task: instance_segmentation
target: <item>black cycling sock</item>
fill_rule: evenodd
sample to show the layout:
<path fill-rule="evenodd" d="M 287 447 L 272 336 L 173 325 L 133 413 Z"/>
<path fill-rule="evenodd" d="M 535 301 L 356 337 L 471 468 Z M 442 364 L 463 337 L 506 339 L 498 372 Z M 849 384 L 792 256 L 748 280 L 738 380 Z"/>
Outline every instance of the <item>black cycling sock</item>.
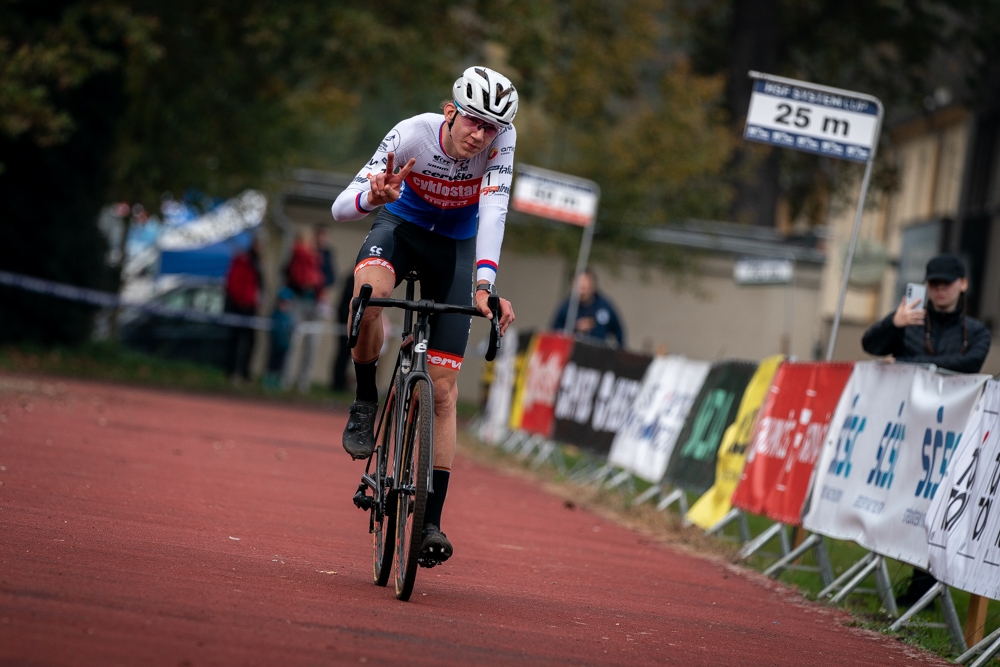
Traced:
<path fill-rule="evenodd" d="M 432 523 L 440 529 L 442 510 L 447 492 L 450 475 L 450 471 L 435 468 L 433 471 L 433 484 L 434 492 L 428 495 L 424 519 L 425 523 Z"/>
<path fill-rule="evenodd" d="M 358 400 L 371 401 L 378 402 L 378 392 L 376 380 L 376 375 L 378 359 L 368 363 L 360 363 L 355 360 L 353 361 L 356 374 L 357 384 L 356 396 Z"/>

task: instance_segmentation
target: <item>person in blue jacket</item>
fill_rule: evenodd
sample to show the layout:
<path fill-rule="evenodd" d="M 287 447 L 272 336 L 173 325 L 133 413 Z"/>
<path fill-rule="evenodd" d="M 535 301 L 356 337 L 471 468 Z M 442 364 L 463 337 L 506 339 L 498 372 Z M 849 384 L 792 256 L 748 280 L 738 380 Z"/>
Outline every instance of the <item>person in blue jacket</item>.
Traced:
<path fill-rule="evenodd" d="M 577 333 L 607 343 L 610 336 L 618 347 L 624 347 L 625 335 L 616 310 L 612 303 L 597 290 L 597 279 L 592 270 L 586 269 L 581 275 L 578 281 L 579 304 L 574 331 Z M 564 330 L 569 307 L 569 297 L 559 307 L 552 326 L 556 330 Z"/>

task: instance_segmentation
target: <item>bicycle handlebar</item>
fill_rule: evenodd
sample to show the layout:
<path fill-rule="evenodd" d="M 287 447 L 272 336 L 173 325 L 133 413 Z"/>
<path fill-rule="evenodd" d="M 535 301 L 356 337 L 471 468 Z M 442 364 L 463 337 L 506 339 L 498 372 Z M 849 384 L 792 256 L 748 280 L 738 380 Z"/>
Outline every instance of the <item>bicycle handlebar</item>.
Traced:
<path fill-rule="evenodd" d="M 486 317 L 476 307 L 437 303 L 429 300 L 400 300 L 388 298 L 371 298 L 372 286 L 366 283 L 361 286 L 358 297 L 352 299 L 353 316 L 349 333 L 348 346 L 352 349 L 356 346 L 364 313 L 368 306 L 385 307 L 393 307 L 423 313 L 455 313 L 481 317 Z M 499 297 L 491 294 L 488 298 L 488 306 L 492 314 L 489 344 L 485 357 L 486 361 L 493 361 L 500 347 L 500 331 L 499 326 L 501 315 Z"/>

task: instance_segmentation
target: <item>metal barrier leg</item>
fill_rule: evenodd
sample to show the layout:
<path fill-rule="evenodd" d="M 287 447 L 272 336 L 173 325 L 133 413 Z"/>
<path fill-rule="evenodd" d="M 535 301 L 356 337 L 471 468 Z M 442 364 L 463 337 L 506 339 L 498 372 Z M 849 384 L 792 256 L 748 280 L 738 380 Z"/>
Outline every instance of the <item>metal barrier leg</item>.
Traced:
<path fill-rule="evenodd" d="M 742 542 L 746 542 L 750 540 L 751 536 L 750 530 L 746 514 L 740 511 L 739 518 L 739 526 L 741 537 Z"/>
<path fill-rule="evenodd" d="M 874 573 L 877 589 L 884 607 L 891 617 L 898 617 L 899 613 L 896 603 L 892 587 L 892 583 L 884 557 L 880 556 L 877 558 L 879 564 Z"/>
<path fill-rule="evenodd" d="M 527 436 L 526 432 L 519 430 L 515 430 L 510 435 L 501 445 L 501 449 L 508 453 L 512 453 L 517 447 L 521 445 L 523 441 Z"/>
<path fill-rule="evenodd" d="M 719 533 L 731 522 L 738 519 L 742 513 L 739 509 L 733 508 L 714 525 L 706 531 L 706 535 L 711 535 Z"/>
<path fill-rule="evenodd" d="M 891 625 L 889 629 L 894 632 L 905 626 L 912 617 L 932 604 L 935 599 L 941 595 L 943 590 L 946 590 L 946 586 L 939 581 L 933 586 L 912 606 L 896 621 Z"/>
<path fill-rule="evenodd" d="M 986 648 L 982 655 L 970 667 L 983 667 L 996 655 L 1000 652 L 1000 639 L 998 639 L 988 648 Z"/>
<path fill-rule="evenodd" d="M 822 544 L 822 537 L 814 533 L 808 537 L 796 548 L 792 550 L 765 570 L 765 575 L 772 577 L 778 577 L 785 569 L 809 550 L 818 544 Z"/>
<path fill-rule="evenodd" d="M 755 538 L 745 543 L 739 552 L 738 556 L 742 559 L 747 558 L 754 553 L 759 550 L 777 534 L 781 533 L 784 537 L 784 525 L 780 523 L 774 523 Z M 787 536 L 783 545 L 785 547 L 787 543 Z M 787 548 L 782 548 L 784 552 L 787 553 Z"/>
<path fill-rule="evenodd" d="M 612 490 L 622 485 L 631 478 L 631 473 L 625 470 L 624 469 L 610 478 L 604 486 L 605 489 Z"/>
<path fill-rule="evenodd" d="M 830 604 L 838 604 L 842 601 L 856 588 L 877 568 L 879 563 L 878 558 L 875 554 L 869 554 L 867 558 L 867 562 L 857 575 L 830 599 Z"/>
<path fill-rule="evenodd" d="M 958 664 L 963 664 L 973 657 L 987 650 L 988 647 L 995 649 L 994 653 L 1000 650 L 1000 628 L 983 639 L 960 656 L 954 661 Z M 993 655 L 988 654 L 987 660 Z"/>
<path fill-rule="evenodd" d="M 939 601 L 948 631 L 953 644 L 958 650 L 963 651 L 967 650 L 963 629 L 948 586 L 941 582 L 942 591 Z"/>
<path fill-rule="evenodd" d="M 531 455 L 539 445 L 543 438 L 537 434 L 534 434 L 525 441 L 517 455 L 518 460 L 524 460 L 531 456 Z"/>
<path fill-rule="evenodd" d="M 663 487 L 659 484 L 655 484 L 638 496 L 631 502 L 631 506 L 636 506 L 644 503 L 658 496 L 662 495 L 663 491 Z"/>
<path fill-rule="evenodd" d="M 832 566 L 827 548 L 825 543 L 825 539 L 821 536 L 817 535 L 818 539 L 814 548 L 814 554 L 824 586 L 829 586 L 835 579 Z"/>
<path fill-rule="evenodd" d="M 685 500 L 684 494 L 684 490 L 680 488 L 675 488 L 667 495 L 662 498 L 656 507 L 658 511 L 664 511 L 666 508 L 675 503 L 679 503 Z"/>
<path fill-rule="evenodd" d="M 549 460 L 558 448 L 554 442 L 550 441 L 546 441 L 539 450 L 537 455 L 531 465 L 531 469 L 536 469 Z"/>
<path fill-rule="evenodd" d="M 859 570 L 869 564 L 876 557 L 870 552 L 851 566 L 843 573 L 818 593 L 817 599 L 830 596 L 831 595 L 854 576 Z"/>

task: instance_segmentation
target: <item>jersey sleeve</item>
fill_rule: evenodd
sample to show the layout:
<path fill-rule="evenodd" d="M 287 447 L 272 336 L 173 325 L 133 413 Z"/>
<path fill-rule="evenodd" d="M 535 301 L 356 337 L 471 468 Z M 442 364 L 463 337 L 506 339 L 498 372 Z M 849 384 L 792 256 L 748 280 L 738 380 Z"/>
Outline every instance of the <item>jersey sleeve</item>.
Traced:
<path fill-rule="evenodd" d="M 337 197 L 330 209 L 334 218 L 337 222 L 359 220 L 377 208 L 369 205 L 367 195 L 371 188 L 368 175 L 385 171 L 389 152 L 394 152 L 394 164 L 396 168 L 403 167 L 412 156 L 413 137 L 407 135 L 412 133 L 407 121 L 401 121 L 383 139 L 374 155 L 358 173 L 349 186 Z"/>
<path fill-rule="evenodd" d="M 516 131 L 512 126 L 498 136 L 491 146 L 486 149 L 488 157 L 481 185 L 476 255 L 477 261 L 476 279 L 495 283 L 512 183 L 514 150 L 516 141 Z"/>

